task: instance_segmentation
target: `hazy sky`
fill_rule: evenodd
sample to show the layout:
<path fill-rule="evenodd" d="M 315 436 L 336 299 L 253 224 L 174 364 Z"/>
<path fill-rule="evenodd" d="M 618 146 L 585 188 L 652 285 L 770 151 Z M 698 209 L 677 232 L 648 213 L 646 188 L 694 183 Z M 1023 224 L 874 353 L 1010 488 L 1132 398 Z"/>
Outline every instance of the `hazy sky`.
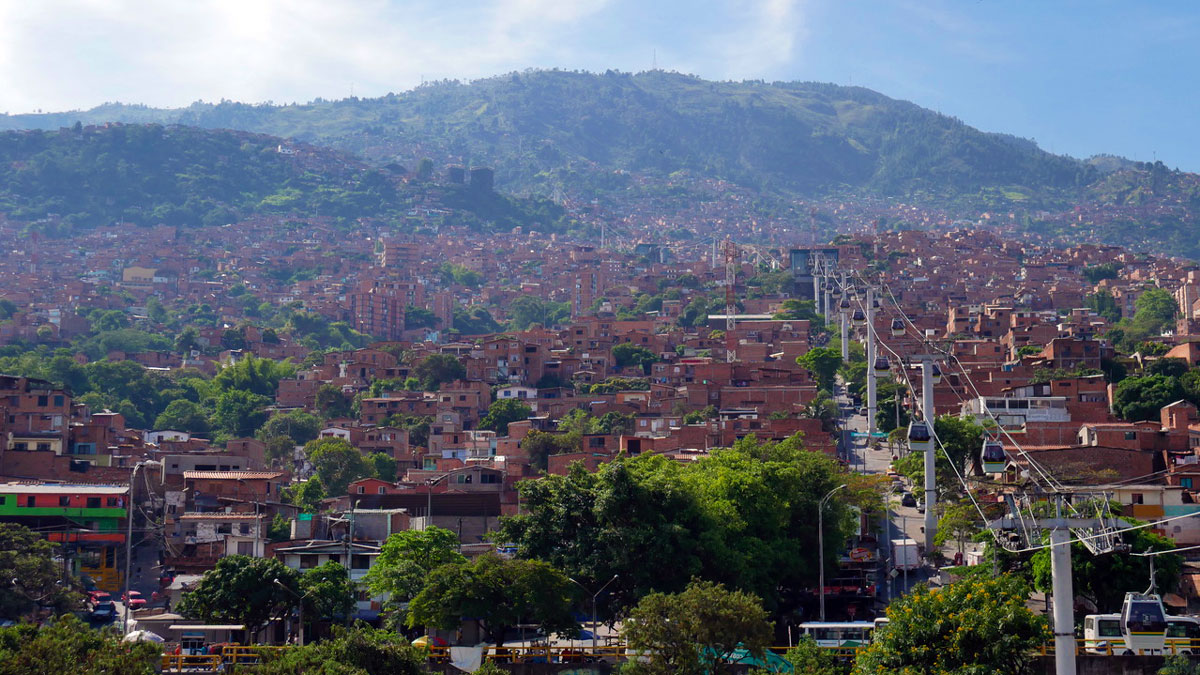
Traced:
<path fill-rule="evenodd" d="M 1034 138 L 1047 150 L 1079 156 L 1108 152 L 1200 171 L 1200 92 L 1200 2 L 957 0 L 167 0 L 0 0 L 0 112 L 54 111 L 89 107 L 109 100 L 178 107 L 199 99 L 289 102 L 403 91 L 427 79 L 470 79 L 533 67 L 638 71 L 657 66 L 714 79 L 812 80 L 861 85 L 956 116 L 979 128 Z"/>

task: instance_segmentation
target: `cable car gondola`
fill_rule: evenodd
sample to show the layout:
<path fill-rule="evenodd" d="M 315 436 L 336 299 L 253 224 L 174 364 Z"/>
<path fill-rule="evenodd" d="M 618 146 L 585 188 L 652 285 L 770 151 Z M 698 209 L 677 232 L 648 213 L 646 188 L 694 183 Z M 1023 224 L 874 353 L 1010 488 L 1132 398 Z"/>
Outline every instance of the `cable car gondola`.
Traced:
<path fill-rule="evenodd" d="M 1164 651 L 1167 626 L 1166 615 L 1159 595 L 1127 592 L 1122 605 L 1121 616 L 1121 628 L 1125 638 L 1124 652 L 1132 654 L 1160 654 Z"/>
<path fill-rule="evenodd" d="M 983 443 L 982 452 L 982 461 L 983 471 L 988 474 L 1001 473 L 1005 471 L 1007 463 L 1007 458 L 1001 443 L 993 439 L 985 439 Z"/>
<path fill-rule="evenodd" d="M 841 311 L 845 311 L 849 310 L 850 306 L 850 302 L 847 298 L 842 298 L 838 306 Z"/>
<path fill-rule="evenodd" d="M 931 432 L 927 423 L 923 421 L 914 421 L 909 423 L 908 432 L 908 444 L 911 451 L 916 452 L 927 452 L 932 450 L 933 441 Z"/>
<path fill-rule="evenodd" d="M 940 368 L 935 362 L 932 366 L 932 381 L 934 385 L 941 384 L 942 376 Z"/>
<path fill-rule="evenodd" d="M 852 315 L 852 321 L 856 326 L 861 326 L 866 324 L 866 317 L 864 312 L 860 309 L 855 309 Z"/>
<path fill-rule="evenodd" d="M 891 325 L 891 335 L 894 337 L 902 337 L 905 333 L 905 327 L 903 321 L 898 318 L 892 320 Z"/>
<path fill-rule="evenodd" d="M 889 359 L 885 356 L 880 356 L 875 359 L 873 366 L 874 374 L 881 377 L 887 376 L 890 372 L 890 364 Z"/>

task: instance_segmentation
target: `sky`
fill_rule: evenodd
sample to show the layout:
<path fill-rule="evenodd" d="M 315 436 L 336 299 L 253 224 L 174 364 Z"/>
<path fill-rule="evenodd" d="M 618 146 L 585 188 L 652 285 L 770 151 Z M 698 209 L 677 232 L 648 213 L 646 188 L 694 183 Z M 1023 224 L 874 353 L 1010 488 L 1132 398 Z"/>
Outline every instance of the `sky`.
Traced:
<path fill-rule="evenodd" d="M 951 115 L 981 129 L 1032 138 L 1050 152 L 1085 157 L 1104 152 L 1200 172 L 1200 68 L 1200 2 L 1165 0 L 1150 2 L 1040 0 L 390 0 L 0 0 L 0 113 L 85 109 L 110 100 L 178 108 L 197 100 L 288 103 L 402 92 L 427 80 L 480 78 L 528 68 L 641 71 L 656 67 L 718 80 L 797 80 L 859 85 Z"/>

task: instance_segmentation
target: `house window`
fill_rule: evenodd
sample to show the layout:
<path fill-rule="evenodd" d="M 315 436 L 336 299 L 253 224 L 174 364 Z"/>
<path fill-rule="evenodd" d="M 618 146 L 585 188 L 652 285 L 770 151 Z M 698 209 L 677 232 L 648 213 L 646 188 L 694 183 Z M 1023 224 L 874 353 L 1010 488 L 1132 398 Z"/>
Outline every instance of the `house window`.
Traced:
<path fill-rule="evenodd" d="M 59 496 L 59 507 L 65 507 L 70 506 L 70 496 Z"/>
<path fill-rule="evenodd" d="M 351 569 L 357 569 L 364 570 L 369 568 L 368 556 L 359 554 L 351 555 Z"/>
<path fill-rule="evenodd" d="M 232 524 L 228 523 L 219 523 L 216 528 L 216 534 L 232 534 Z"/>
<path fill-rule="evenodd" d="M 381 494 L 379 495 L 385 494 L 385 487 L 380 485 L 377 489 L 377 494 Z"/>
<path fill-rule="evenodd" d="M 255 555 L 255 542 L 237 542 L 237 553 L 240 555 L 244 555 L 251 556 Z"/>
<path fill-rule="evenodd" d="M 317 567 L 317 556 L 305 555 L 307 556 L 301 556 L 299 566 L 300 569 L 311 569 Z"/>
<path fill-rule="evenodd" d="M 35 507 L 35 496 L 26 496 L 26 507 L 31 508 Z"/>
<path fill-rule="evenodd" d="M 48 404 L 48 396 L 44 395 L 39 395 L 37 399 L 37 407 L 46 407 Z"/>
<path fill-rule="evenodd" d="M 365 492 L 365 486 L 357 486 L 357 494 L 364 494 Z"/>
<path fill-rule="evenodd" d="M 1132 493 L 1130 503 L 1133 504 L 1144 504 L 1144 495 L 1140 493 Z"/>
<path fill-rule="evenodd" d="M 49 451 L 51 448 L 50 443 L 46 442 L 38 442 L 36 447 L 38 451 Z"/>
<path fill-rule="evenodd" d="M 1125 431 L 1124 434 L 1124 440 L 1136 440 L 1136 432 L 1132 431 Z"/>
<path fill-rule="evenodd" d="M 1182 478 L 1180 483 L 1183 488 L 1191 489 L 1193 487 L 1192 478 Z"/>
<path fill-rule="evenodd" d="M 54 400 L 54 407 L 62 407 L 65 401 L 64 396 L 60 395 L 55 395 Z"/>
<path fill-rule="evenodd" d="M 250 525 L 247 523 L 239 523 L 239 534 L 243 536 L 248 536 L 250 533 Z"/>
<path fill-rule="evenodd" d="M 115 497 L 107 497 L 106 500 L 106 507 L 120 507 L 119 498 Z"/>
<path fill-rule="evenodd" d="M 93 508 L 101 508 L 101 498 L 97 497 L 87 497 L 86 507 L 90 509 Z"/>

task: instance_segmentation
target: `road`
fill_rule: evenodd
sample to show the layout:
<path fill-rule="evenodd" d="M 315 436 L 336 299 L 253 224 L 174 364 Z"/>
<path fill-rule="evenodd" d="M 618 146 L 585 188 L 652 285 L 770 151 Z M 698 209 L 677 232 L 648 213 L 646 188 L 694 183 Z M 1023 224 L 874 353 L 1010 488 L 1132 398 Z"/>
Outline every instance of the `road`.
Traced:
<path fill-rule="evenodd" d="M 856 411 L 843 386 L 839 382 L 837 397 L 838 404 L 842 411 L 842 458 L 857 472 L 867 474 L 885 474 L 891 466 L 891 456 L 884 443 L 881 450 L 870 450 L 865 436 L 868 425 L 867 416 Z M 888 556 L 889 543 L 891 539 L 909 538 L 923 543 L 923 515 L 914 507 L 903 507 L 900 502 L 900 495 L 888 492 L 888 514 L 887 533 L 880 533 L 881 555 Z M 885 603 L 891 598 L 908 592 L 915 584 L 929 579 L 933 569 L 926 567 L 919 570 L 902 573 L 885 585 L 886 577 L 879 579 L 880 599 Z M 889 561 L 885 561 L 884 572 L 891 569 Z M 855 438 L 854 433 L 862 434 Z M 912 485 L 905 488 L 911 490 Z"/>

